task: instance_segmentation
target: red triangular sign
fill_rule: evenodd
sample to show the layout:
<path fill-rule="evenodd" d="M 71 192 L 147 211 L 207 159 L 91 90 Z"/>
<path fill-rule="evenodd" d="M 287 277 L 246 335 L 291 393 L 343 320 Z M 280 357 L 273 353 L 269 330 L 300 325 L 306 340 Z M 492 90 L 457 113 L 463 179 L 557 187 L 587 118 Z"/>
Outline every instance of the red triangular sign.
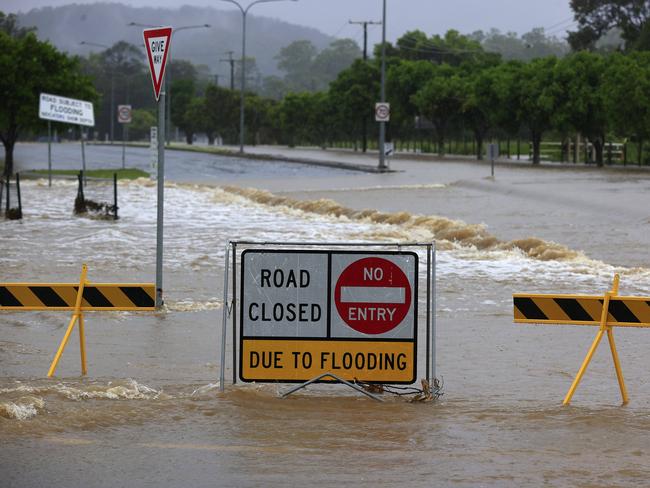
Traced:
<path fill-rule="evenodd" d="M 172 32 L 172 27 L 161 27 L 159 28 L 147 29 L 143 31 L 143 36 L 149 63 L 155 97 L 158 101 L 160 93 L 165 70 L 166 63 L 170 47 Z"/>

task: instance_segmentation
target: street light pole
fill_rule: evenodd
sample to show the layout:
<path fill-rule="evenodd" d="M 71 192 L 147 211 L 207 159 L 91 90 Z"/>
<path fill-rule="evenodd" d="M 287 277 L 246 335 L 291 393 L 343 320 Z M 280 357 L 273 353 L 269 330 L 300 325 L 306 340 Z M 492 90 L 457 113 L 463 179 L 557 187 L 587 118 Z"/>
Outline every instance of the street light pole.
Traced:
<path fill-rule="evenodd" d="M 386 99 L 385 89 L 386 51 L 386 0 L 383 0 L 382 41 L 381 58 L 381 79 L 380 98 L 380 102 L 385 103 Z M 385 158 L 385 140 L 386 130 L 385 121 L 381 121 L 379 129 L 379 164 L 378 168 L 381 173 L 387 170 Z"/>
<path fill-rule="evenodd" d="M 297 0 L 258 0 L 251 2 L 245 9 L 237 0 L 220 0 L 222 1 L 230 3 L 238 7 L 242 14 L 242 54 L 241 69 L 240 92 L 240 148 L 239 152 L 243 154 L 244 150 L 245 130 L 245 113 L 244 109 L 245 99 L 245 71 L 246 49 L 246 20 L 248 11 L 255 5 L 261 3 L 266 3 L 282 1 L 299 1 Z"/>

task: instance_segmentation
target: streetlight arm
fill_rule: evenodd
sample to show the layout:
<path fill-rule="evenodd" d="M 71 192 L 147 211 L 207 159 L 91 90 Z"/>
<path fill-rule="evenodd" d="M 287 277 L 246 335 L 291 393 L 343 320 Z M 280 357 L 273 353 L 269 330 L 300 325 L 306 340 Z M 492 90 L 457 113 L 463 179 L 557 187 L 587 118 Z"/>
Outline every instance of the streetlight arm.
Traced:
<path fill-rule="evenodd" d="M 237 1 L 233 0 L 220 0 L 232 4 L 238 7 L 242 13 L 243 14 L 245 14 L 245 10 L 244 9 Z"/>
<path fill-rule="evenodd" d="M 251 7 L 257 4 L 262 3 L 266 3 L 284 1 L 289 1 L 296 2 L 299 0 L 256 0 L 249 4 L 244 13 L 246 14 Z"/>
<path fill-rule="evenodd" d="M 212 26 L 209 24 L 201 24 L 199 25 L 192 25 L 175 28 L 173 30 L 177 32 L 178 31 L 189 29 L 202 28 L 209 28 Z"/>
<path fill-rule="evenodd" d="M 108 49 L 112 48 L 110 46 L 98 43 L 86 41 L 82 41 L 81 40 L 80 45 L 86 45 L 99 47 L 107 49 Z"/>

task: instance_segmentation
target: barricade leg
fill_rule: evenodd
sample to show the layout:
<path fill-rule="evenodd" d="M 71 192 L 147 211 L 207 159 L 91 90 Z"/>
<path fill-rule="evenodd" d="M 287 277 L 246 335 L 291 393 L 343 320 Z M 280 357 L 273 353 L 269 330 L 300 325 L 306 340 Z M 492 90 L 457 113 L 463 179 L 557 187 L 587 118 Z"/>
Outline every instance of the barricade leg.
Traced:
<path fill-rule="evenodd" d="M 52 362 L 49 370 L 47 376 L 51 378 L 54 374 L 59 361 L 68 341 L 74 327 L 75 323 L 79 318 L 78 314 L 74 314 L 71 319 L 65 334 L 62 340 L 55 356 Z"/>
<path fill-rule="evenodd" d="M 593 356 L 601 340 L 605 330 L 601 328 L 598 333 L 591 346 L 576 376 L 563 402 L 563 405 L 568 405 L 570 402 Z"/>
<path fill-rule="evenodd" d="M 48 372 L 48 378 L 53 376 L 59 361 L 74 327 L 75 322 L 79 321 L 80 344 L 81 356 L 82 374 L 86 375 L 85 345 L 83 325 L 83 315 L 81 308 L 83 298 L 84 288 L 86 283 L 87 271 L 87 266 L 83 264 L 75 305 L 75 309 L 72 317 L 63 339 Z"/>
<path fill-rule="evenodd" d="M 621 367 L 618 355 L 616 348 L 614 339 L 613 330 L 610 326 L 607 330 L 608 339 L 613 359 L 617 377 L 621 393 L 623 405 L 627 404 L 629 400 L 627 390 L 625 385 Z"/>
<path fill-rule="evenodd" d="M 81 365 L 82 375 L 87 375 L 86 359 L 85 342 L 84 319 L 83 313 L 81 313 L 78 320 L 79 322 L 79 333 L 80 349 Z"/>

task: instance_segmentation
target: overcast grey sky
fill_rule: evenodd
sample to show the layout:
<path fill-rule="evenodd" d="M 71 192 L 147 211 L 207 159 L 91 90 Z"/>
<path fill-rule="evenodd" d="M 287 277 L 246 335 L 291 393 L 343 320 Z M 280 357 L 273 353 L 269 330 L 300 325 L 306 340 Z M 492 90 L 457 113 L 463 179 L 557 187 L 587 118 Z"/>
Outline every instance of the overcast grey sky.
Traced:
<path fill-rule="evenodd" d="M 392 41 L 408 30 L 419 28 L 428 34 L 443 33 L 452 27 L 463 33 L 470 33 L 476 30 L 488 30 L 493 27 L 505 31 L 526 32 L 535 27 L 545 27 L 552 34 L 562 37 L 567 29 L 574 26 L 568 0 L 387 0 L 387 36 Z M 251 10 L 252 14 L 278 18 L 290 22 L 317 28 L 327 34 L 339 37 L 350 37 L 362 41 L 361 27 L 349 25 L 347 20 L 380 20 L 382 0 L 300 0 L 296 3 L 288 1 L 255 5 Z M 7 12 L 26 11 L 36 7 L 57 6 L 72 3 L 94 3 L 94 0 L 0 0 L 0 10 Z M 210 6 L 221 9 L 236 8 L 220 0 L 190 0 L 183 2 L 176 0 L 128 0 L 121 2 L 134 6 L 167 7 L 176 8 L 183 4 Z M 381 33 L 379 26 L 374 26 L 369 34 L 371 44 L 379 41 Z M 239 0 L 244 5 L 248 5 L 250 0 Z"/>

